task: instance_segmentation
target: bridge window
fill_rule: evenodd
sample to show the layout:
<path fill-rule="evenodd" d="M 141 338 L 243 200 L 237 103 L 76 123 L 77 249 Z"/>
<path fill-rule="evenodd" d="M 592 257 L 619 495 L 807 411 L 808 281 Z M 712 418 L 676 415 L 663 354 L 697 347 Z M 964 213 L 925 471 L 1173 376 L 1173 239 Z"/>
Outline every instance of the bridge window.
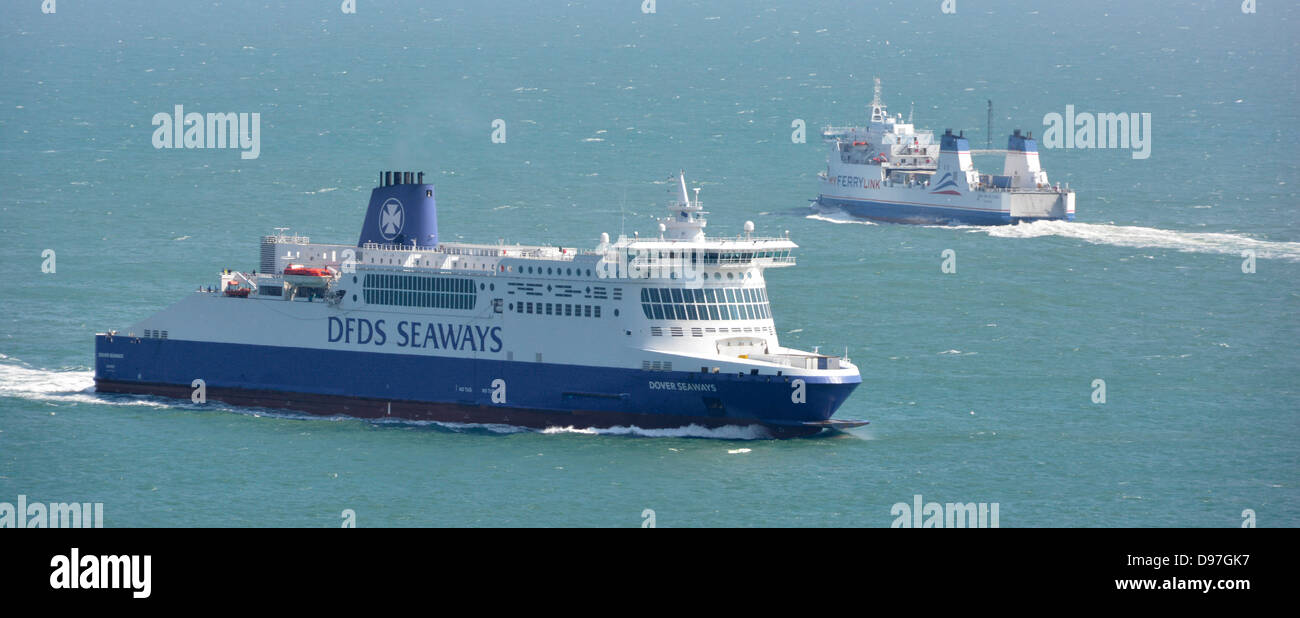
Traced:
<path fill-rule="evenodd" d="M 641 291 L 642 314 L 649 320 L 675 320 L 708 321 L 770 319 L 770 308 L 765 290 L 761 288 L 690 289 L 674 288 L 646 288 Z"/>

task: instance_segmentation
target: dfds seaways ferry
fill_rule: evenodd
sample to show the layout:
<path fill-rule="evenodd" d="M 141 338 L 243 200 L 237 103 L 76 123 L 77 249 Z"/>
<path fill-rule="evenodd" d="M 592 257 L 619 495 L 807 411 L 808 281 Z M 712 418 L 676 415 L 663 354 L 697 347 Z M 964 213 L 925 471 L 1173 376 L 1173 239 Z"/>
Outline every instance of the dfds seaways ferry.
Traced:
<path fill-rule="evenodd" d="M 538 245 L 445 243 L 438 237 L 434 185 L 424 183 L 423 173 L 384 172 L 372 194 L 357 244 L 319 244 L 281 232 L 261 239 L 259 269 L 251 272 L 223 271 L 218 285 L 199 289 L 174 305 L 128 328 L 95 335 L 95 379 L 97 391 L 188 398 L 202 396 L 236 405 L 291 409 L 319 414 L 529 427 L 644 428 L 759 426 L 778 438 L 866 424 L 831 417 L 861 381 L 858 368 L 843 357 L 782 347 L 775 329 L 764 271 L 794 265 L 789 237 L 759 238 L 748 221 L 743 234 L 730 238 L 705 237 L 706 218 L 697 193 L 692 201 L 683 174 L 673 181 L 681 190 L 654 237 L 620 237 L 612 244 L 604 233 L 594 250 Z"/>

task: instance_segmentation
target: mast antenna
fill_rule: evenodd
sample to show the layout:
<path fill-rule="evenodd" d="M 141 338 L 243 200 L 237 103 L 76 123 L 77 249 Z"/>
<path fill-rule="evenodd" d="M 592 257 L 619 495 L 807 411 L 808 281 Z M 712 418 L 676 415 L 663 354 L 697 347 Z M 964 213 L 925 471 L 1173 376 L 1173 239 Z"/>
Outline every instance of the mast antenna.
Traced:
<path fill-rule="evenodd" d="M 627 188 L 625 183 L 623 190 L 623 196 L 622 201 L 620 204 L 620 238 L 625 238 L 625 209 Z"/>
<path fill-rule="evenodd" d="M 986 140 L 986 148 L 991 149 L 992 128 L 993 108 L 991 100 L 990 98 L 987 102 L 988 107 L 987 116 L 987 125 L 986 129 L 987 133 Z"/>

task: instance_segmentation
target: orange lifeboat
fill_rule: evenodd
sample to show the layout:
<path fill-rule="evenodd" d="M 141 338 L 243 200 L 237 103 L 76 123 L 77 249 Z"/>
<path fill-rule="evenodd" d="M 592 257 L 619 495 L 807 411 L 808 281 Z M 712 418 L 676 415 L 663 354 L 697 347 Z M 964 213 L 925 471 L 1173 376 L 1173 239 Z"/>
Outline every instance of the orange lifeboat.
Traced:
<path fill-rule="evenodd" d="M 290 264 L 283 272 L 285 281 L 299 287 L 324 288 L 333 277 L 332 273 L 326 268 L 305 267 L 298 264 Z"/>

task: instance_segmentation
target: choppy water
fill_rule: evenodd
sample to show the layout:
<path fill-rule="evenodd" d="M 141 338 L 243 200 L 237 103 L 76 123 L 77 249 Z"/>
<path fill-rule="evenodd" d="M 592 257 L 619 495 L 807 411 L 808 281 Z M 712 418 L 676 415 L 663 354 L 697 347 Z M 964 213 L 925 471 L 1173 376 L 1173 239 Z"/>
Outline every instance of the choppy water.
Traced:
<path fill-rule="evenodd" d="M 353 16 L 326 2 L 60 3 L 56 15 L 41 15 L 38 2 L 12 3 L 0 28 L 0 260 L 8 277 L 0 298 L 0 501 L 103 501 L 107 525 L 339 525 L 342 510 L 354 509 L 358 525 L 639 525 L 650 508 L 659 526 L 889 526 L 897 501 L 998 502 L 1002 526 L 1237 526 L 1252 508 L 1261 526 L 1298 525 L 1300 219 L 1297 215 L 1297 8 L 1272 2 L 1245 16 L 1238 2 L 959 2 L 957 15 L 942 15 L 937 2 L 667 3 L 643 16 L 637 2 L 502 3 L 472 8 L 362 2 Z M 712 233 L 734 234 L 751 218 L 762 233 L 788 230 L 801 247 L 798 267 L 768 273 L 781 341 L 800 348 L 848 349 L 865 381 L 838 416 L 873 420 L 869 427 L 815 439 L 770 442 L 749 430 L 549 430 L 307 418 L 273 411 L 96 395 L 89 368 L 93 332 L 130 324 L 212 278 L 219 268 L 256 266 L 256 239 L 280 224 L 324 242 L 354 239 L 372 180 L 380 169 L 424 169 L 438 185 L 441 229 L 446 238 L 593 245 L 601 232 L 650 231 L 666 194 L 658 181 L 680 168 L 702 184 Z M 1048 174 L 1078 190 L 1078 221 L 993 228 L 875 225 L 807 208 L 825 159 L 816 128 L 862 117 L 874 74 L 883 78 L 886 101 L 925 128 L 963 128 L 975 146 L 984 144 L 985 99 L 994 100 L 996 136 L 1018 127 L 1041 132 L 1043 114 L 1065 110 L 1152 113 L 1154 147 L 1145 161 L 1118 150 L 1044 150 Z M 261 157 L 243 161 L 236 150 L 154 150 L 150 118 L 180 103 L 189 111 L 261 112 Z M 791 144 L 792 120 L 806 120 L 810 143 Z M 507 144 L 491 144 L 491 121 L 507 120 Z M 57 273 L 40 272 L 44 249 L 57 250 Z M 945 249 L 957 253 L 957 274 L 939 272 Z M 1107 402 L 1092 404 L 1093 379 L 1106 380 Z M 1256 273 L 1242 273 L 1244 250 L 1256 252 Z M 976 157 L 976 165 L 995 170 L 998 158 Z"/>

